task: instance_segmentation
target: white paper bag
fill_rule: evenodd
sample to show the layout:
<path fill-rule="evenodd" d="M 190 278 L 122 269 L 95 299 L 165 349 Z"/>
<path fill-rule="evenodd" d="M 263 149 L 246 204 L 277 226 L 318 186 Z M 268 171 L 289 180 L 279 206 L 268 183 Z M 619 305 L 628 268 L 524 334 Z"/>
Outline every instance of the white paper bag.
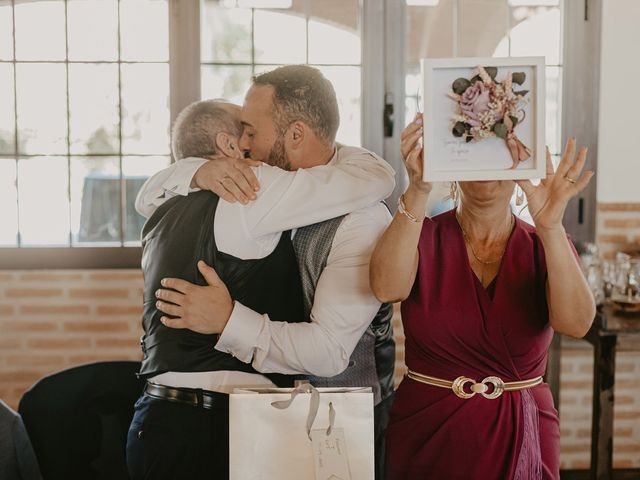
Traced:
<path fill-rule="evenodd" d="M 374 444 L 373 395 L 370 388 L 314 388 L 307 384 L 295 389 L 237 389 L 230 395 L 229 412 L 230 480 L 343 480 L 372 480 L 374 476 Z M 327 474 L 330 470 L 341 471 L 341 467 L 345 467 L 347 474 Z M 343 461 L 345 465 L 334 465 Z"/>

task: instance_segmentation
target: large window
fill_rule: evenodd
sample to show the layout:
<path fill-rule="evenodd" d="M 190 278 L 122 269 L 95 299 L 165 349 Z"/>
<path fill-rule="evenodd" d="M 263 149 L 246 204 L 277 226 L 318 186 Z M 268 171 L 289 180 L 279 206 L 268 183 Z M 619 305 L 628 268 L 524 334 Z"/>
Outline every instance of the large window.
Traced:
<path fill-rule="evenodd" d="M 421 87 L 420 58 L 491 56 L 497 57 L 518 56 L 544 56 L 546 65 L 546 142 L 557 165 L 561 151 L 561 94 L 562 64 L 561 47 L 562 43 L 561 28 L 562 5 L 560 0 L 515 0 L 493 1 L 461 0 L 407 0 L 405 110 L 405 122 L 412 121 L 420 105 Z M 447 185 L 439 187 L 440 198 L 446 195 Z M 526 208 L 522 212 L 522 217 L 530 221 L 530 217 Z M 441 209 L 450 206 L 439 204 L 436 208 Z"/>
<path fill-rule="evenodd" d="M 166 0 L 72 0 L 26 1 L 0 1 L 0 211 L 0 245 L 8 247 L 81 246 L 119 246 L 138 243 L 142 219 L 132 208 L 136 193 L 143 180 L 169 163 L 169 86 L 168 13 Z"/>
<path fill-rule="evenodd" d="M 138 245 L 143 220 L 132 207 L 142 181 L 170 163 L 169 126 L 182 107 L 199 98 L 225 98 L 241 104 L 253 75 L 284 64 L 305 63 L 320 68 L 336 87 L 341 117 L 338 142 L 374 148 L 401 172 L 402 167 L 398 152 L 399 132 L 416 111 L 420 94 L 419 58 L 427 57 L 466 56 L 546 55 L 547 64 L 547 142 L 556 156 L 560 151 L 561 83 L 563 68 L 560 46 L 562 1 L 555 0 L 245 0 L 0 0 L 0 268 L 19 268 L 39 254 L 40 263 L 31 262 L 31 267 L 96 266 L 92 256 L 103 255 L 100 266 L 114 265 L 111 255 L 127 254 L 119 266 L 134 266 L 140 255 Z M 382 109 L 386 98 L 397 98 L 394 137 L 384 137 Z M 399 177 L 398 192 L 406 186 Z"/>
<path fill-rule="evenodd" d="M 204 0 L 201 5 L 201 94 L 203 98 L 226 98 L 241 105 L 253 75 L 270 70 L 284 64 L 309 64 L 320 69 L 335 87 L 339 104 L 341 123 L 337 138 L 339 142 L 352 145 L 361 145 L 361 48 L 359 20 L 360 14 L 359 0 L 324 0 L 320 1 L 304 0 L 291 1 L 255 0 Z M 270 5 L 282 8 L 263 8 Z"/>

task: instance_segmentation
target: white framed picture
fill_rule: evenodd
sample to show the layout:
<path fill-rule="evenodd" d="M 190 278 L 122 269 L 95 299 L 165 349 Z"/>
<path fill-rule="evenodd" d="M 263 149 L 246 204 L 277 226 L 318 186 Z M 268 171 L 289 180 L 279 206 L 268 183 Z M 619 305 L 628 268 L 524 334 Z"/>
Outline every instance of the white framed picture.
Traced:
<path fill-rule="evenodd" d="M 514 57 L 506 58 L 475 57 L 469 58 L 423 59 L 421 63 L 424 83 L 423 98 L 424 126 L 424 158 L 423 179 L 430 182 L 459 180 L 463 181 L 478 180 L 527 179 L 543 178 L 546 174 L 545 129 L 545 68 L 544 57 Z"/>

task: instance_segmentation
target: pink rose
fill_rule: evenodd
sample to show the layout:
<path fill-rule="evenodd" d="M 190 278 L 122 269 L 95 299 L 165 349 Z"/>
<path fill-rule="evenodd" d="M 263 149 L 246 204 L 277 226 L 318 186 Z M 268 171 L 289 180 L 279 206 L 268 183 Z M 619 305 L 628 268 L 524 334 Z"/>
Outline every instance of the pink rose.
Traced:
<path fill-rule="evenodd" d="M 482 125 L 481 121 L 479 119 L 479 115 L 489 110 L 490 94 L 490 90 L 482 81 L 478 80 L 474 84 L 467 88 L 461 97 L 460 102 L 462 113 L 468 117 L 469 119 L 468 123 L 474 127 L 478 127 Z"/>

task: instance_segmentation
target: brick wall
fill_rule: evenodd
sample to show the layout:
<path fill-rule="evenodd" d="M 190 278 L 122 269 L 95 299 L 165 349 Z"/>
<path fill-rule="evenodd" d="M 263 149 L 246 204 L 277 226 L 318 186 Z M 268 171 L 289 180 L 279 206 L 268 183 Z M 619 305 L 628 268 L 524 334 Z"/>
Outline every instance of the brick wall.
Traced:
<path fill-rule="evenodd" d="M 597 224 L 597 242 L 602 253 L 605 258 L 613 258 L 617 250 L 640 250 L 640 203 L 601 203 L 598 205 Z"/>
<path fill-rule="evenodd" d="M 631 344 L 633 351 L 620 351 L 617 355 L 616 368 L 614 420 L 615 435 L 614 440 L 614 465 L 621 468 L 640 467 L 640 350 L 640 341 L 636 341 Z M 603 257 L 611 260 L 619 250 L 640 252 L 640 203 L 602 203 L 598 204 L 597 225 L 597 243 Z M 573 360 L 563 360 L 563 367 L 576 383 L 562 386 L 564 396 L 571 400 L 589 405 L 591 401 L 591 392 L 586 389 L 584 384 L 592 385 L 592 369 L 591 349 L 586 352 L 576 350 L 572 352 Z M 565 423 L 571 430 L 572 435 L 563 435 L 564 458 L 572 459 L 580 455 L 579 451 L 588 452 L 585 448 L 585 438 L 590 430 L 590 421 L 579 418 L 569 418 Z M 624 338 L 618 350 L 624 349 Z M 575 458 L 574 462 L 582 464 L 582 460 Z M 565 448 L 576 450 L 569 454 Z M 572 416 L 579 417 L 579 410 Z M 565 399 L 561 399 L 561 406 L 565 404 Z"/>
<path fill-rule="evenodd" d="M 0 397 L 15 409 L 25 390 L 44 375 L 75 365 L 104 360 L 131 360 L 140 358 L 139 338 L 141 334 L 140 322 L 142 307 L 142 276 L 139 270 L 87 271 L 0 271 Z"/>
<path fill-rule="evenodd" d="M 103 360 L 140 359 L 139 345 L 142 286 L 142 276 L 138 270 L 110 270 L 103 271 L 0 271 L 0 397 L 15 409 L 24 391 L 42 376 L 74 365 Z M 592 364 L 592 350 L 585 342 L 569 341 L 563 345 L 561 405 L 561 459 L 563 468 L 585 468 L 589 459 Z M 640 467 L 640 398 L 640 356 L 636 353 L 619 353 L 617 365 L 614 462 L 617 467 Z M 396 307 L 394 319 L 397 343 L 396 381 L 400 381 L 404 372 L 404 342 L 399 312 Z"/>
<path fill-rule="evenodd" d="M 590 455 L 591 415 L 593 368 L 592 348 L 585 342 L 571 340 L 564 342 L 561 360 L 560 416 L 561 422 L 561 461 L 564 468 L 588 468 Z M 640 353 L 628 351 L 622 351 L 617 354 L 616 367 L 614 418 L 614 468 L 640 468 L 640 401 L 637 397 L 640 390 Z"/>

